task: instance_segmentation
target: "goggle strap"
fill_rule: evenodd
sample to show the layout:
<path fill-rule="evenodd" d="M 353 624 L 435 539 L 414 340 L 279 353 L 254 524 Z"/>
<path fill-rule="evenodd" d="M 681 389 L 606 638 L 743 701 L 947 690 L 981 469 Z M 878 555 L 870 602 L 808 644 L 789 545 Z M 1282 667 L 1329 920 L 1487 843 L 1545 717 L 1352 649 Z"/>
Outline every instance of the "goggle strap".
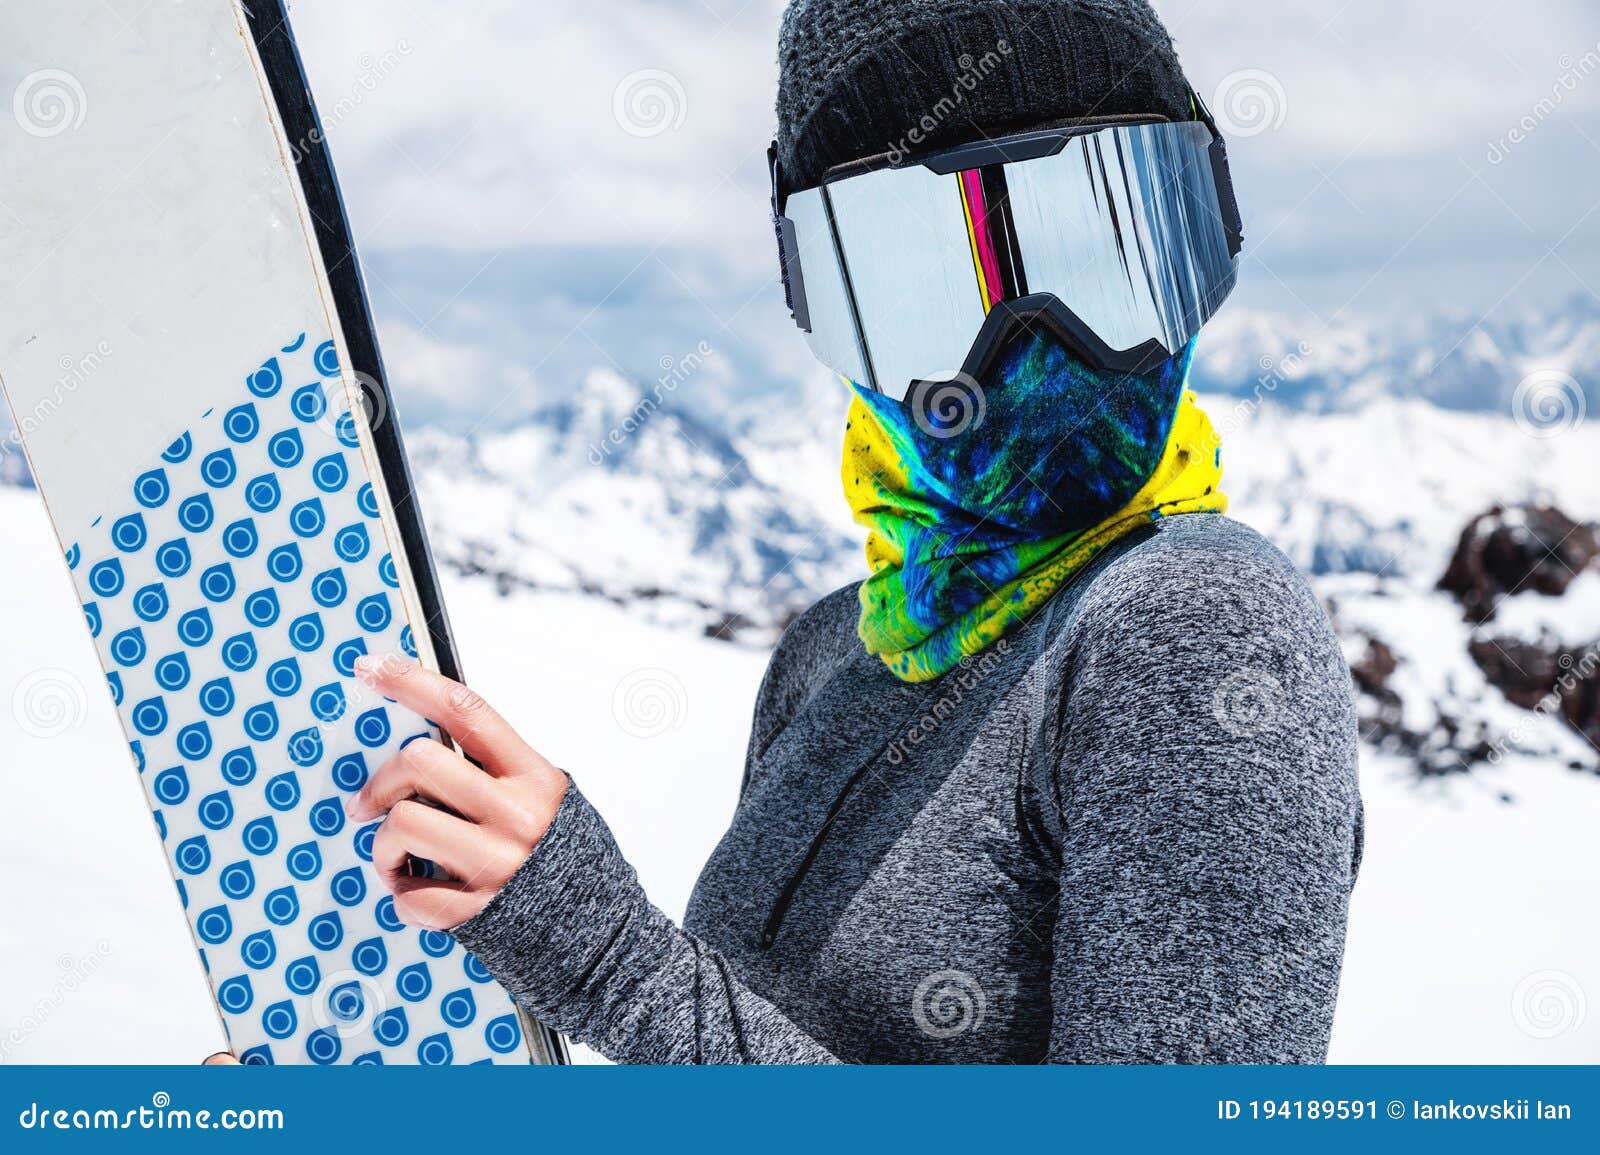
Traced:
<path fill-rule="evenodd" d="M 1209 149 L 1214 181 L 1230 256 L 1237 258 L 1242 250 L 1242 216 L 1231 177 L 1231 170 L 1228 162 L 1226 143 L 1209 109 L 1197 92 L 1191 89 L 1191 108 L 1195 118 L 1205 124 L 1211 130 L 1212 142 Z"/>
<path fill-rule="evenodd" d="M 799 258 L 798 236 L 793 222 L 783 215 L 782 176 L 777 154 L 777 145 L 775 141 L 768 148 L 768 168 L 771 180 L 771 212 L 780 265 L 780 275 L 783 286 L 786 304 L 794 321 L 803 332 L 811 333 L 811 327 L 808 302 L 805 291 L 802 263 Z"/>
<path fill-rule="evenodd" d="M 1230 257 L 1237 258 L 1243 249 L 1242 216 L 1231 177 L 1225 139 L 1219 134 L 1214 134 L 1208 150 L 1221 217 Z"/>
<path fill-rule="evenodd" d="M 797 326 L 804 332 L 811 332 L 809 309 L 804 284 L 803 266 L 799 258 L 797 233 L 794 223 L 786 217 L 774 216 L 773 220 L 779 252 L 780 268 L 786 304 Z"/>

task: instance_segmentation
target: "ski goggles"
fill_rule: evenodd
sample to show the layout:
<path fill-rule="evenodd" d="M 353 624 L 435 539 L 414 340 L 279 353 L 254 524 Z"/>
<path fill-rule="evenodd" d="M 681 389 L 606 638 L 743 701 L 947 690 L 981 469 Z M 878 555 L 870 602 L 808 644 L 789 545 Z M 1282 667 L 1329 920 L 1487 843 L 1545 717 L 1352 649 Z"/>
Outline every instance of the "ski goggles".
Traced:
<path fill-rule="evenodd" d="M 787 302 L 817 359 L 846 378 L 902 400 L 917 382 L 983 377 L 1016 328 L 1046 325 L 1090 364 L 1118 372 L 1144 372 L 1184 348 L 1234 287 L 1243 232 L 1222 137 L 1196 97 L 1197 121 L 1116 122 L 1033 131 L 907 159 L 886 156 L 832 169 L 816 187 L 788 190 L 772 148 L 773 211 Z"/>

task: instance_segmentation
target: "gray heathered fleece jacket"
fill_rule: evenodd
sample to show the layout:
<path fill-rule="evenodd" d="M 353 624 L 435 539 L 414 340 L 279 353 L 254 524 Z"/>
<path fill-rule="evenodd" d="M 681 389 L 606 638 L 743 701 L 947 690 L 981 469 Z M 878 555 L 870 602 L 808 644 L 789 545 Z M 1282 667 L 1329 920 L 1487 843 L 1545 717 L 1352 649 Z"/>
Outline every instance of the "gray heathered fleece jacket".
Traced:
<path fill-rule="evenodd" d="M 575 787 L 520 872 L 482 912 L 453 932 L 534 1015 L 616 1060 L 635 1062 L 1320 1062 L 1325 1056 L 1361 839 L 1355 716 L 1349 676 L 1325 613 L 1291 563 L 1251 530 L 1216 514 L 1170 518 L 1117 543 L 1012 637 L 931 684 L 902 684 L 856 640 L 856 588 L 828 596 L 786 631 L 759 693 L 743 788 L 731 826 L 700 877 L 683 930 L 651 905 L 606 827 Z"/>

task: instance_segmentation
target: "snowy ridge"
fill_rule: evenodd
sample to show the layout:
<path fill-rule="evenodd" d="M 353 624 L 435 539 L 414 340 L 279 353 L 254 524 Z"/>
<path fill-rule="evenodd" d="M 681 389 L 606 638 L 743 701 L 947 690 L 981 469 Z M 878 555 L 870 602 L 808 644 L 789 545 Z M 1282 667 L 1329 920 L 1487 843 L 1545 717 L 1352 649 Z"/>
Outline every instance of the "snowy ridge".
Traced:
<path fill-rule="evenodd" d="M 1557 438 L 1530 438 L 1509 415 L 1449 412 L 1421 400 L 1389 401 L 1322 415 L 1213 395 L 1204 402 L 1224 434 L 1233 514 L 1259 527 L 1308 568 L 1364 681 L 1362 783 L 1368 825 L 1331 1054 L 1334 1062 L 1597 1061 L 1600 1029 L 1593 1015 L 1556 1034 L 1542 1028 L 1549 999 L 1592 1000 L 1600 942 L 1595 920 L 1572 916 L 1592 903 L 1600 793 L 1595 751 L 1556 712 L 1514 706 L 1472 657 L 1469 644 L 1489 637 L 1582 646 L 1600 639 L 1600 571 L 1579 572 L 1559 598 L 1524 589 L 1498 602 L 1492 619 L 1474 628 L 1455 599 L 1434 587 L 1465 524 L 1493 503 L 1546 498 L 1577 520 L 1600 520 L 1597 431 L 1585 424 Z M 692 636 L 733 612 L 776 625 L 784 608 L 860 574 L 859 546 L 838 492 L 838 418 L 815 412 L 729 433 L 714 431 L 665 402 L 639 422 L 637 390 L 599 373 L 568 403 L 513 426 L 466 437 L 419 429 L 408 438 L 463 657 L 473 683 L 547 756 L 572 771 L 604 814 L 658 906 L 677 916 L 733 805 L 763 653 Z M 15 918 L 38 929 L 0 959 L 0 1034 L 21 1030 L 16 1061 L 191 1062 L 224 1046 L 170 878 L 37 494 L 0 485 L 0 514 L 15 552 L 0 576 L 9 603 L 29 607 L 0 660 L 13 705 L 0 724 L 18 766 L 13 804 L 0 815 L 0 861 L 15 875 L 48 874 L 52 888 L 21 888 Z M 94 959 L 94 974 L 71 999 L 52 1004 L 64 958 Z M 39 686 L 61 698 L 48 731 L 27 724 Z M 623 445 L 592 460 L 596 440 L 633 419 Z M 641 695 L 667 704 L 660 716 L 640 713 Z M 722 632 L 755 641 L 769 631 L 746 626 Z M 77 853 L 87 837 L 103 854 Z"/>
<path fill-rule="evenodd" d="M 442 563 L 464 574 L 487 574 L 502 587 L 584 592 L 635 606 L 654 620 L 684 624 L 731 638 L 755 633 L 767 639 L 818 595 L 856 577 L 858 548 L 837 521 L 780 480 L 796 458 L 808 458 L 804 444 L 770 449 L 742 443 L 654 393 L 640 393 L 608 370 L 595 370 L 570 400 L 541 410 L 514 428 L 462 437 L 428 430 L 410 439 L 413 465 L 434 548 Z"/>
<path fill-rule="evenodd" d="M 596 372 L 571 402 L 548 408 L 514 428 L 460 437 L 429 430 L 411 438 L 416 474 L 434 545 L 446 565 L 529 588 L 585 591 L 638 605 L 653 616 L 713 623 L 738 618 L 742 628 L 767 631 L 822 594 L 861 575 L 860 532 L 851 526 L 837 480 L 840 415 L 794 415 L 768 430 L 724 432 L 668 401 L 651 406 L 612 373 Z M 1584 424 L 1555 438 L 1531 435 L 1510 416 L 1448 411 L 1422 400 L 1378 399 L 1356 410 L 1319 414 L 1214 394 L 1201 401 L 1223 433 L 1225 474 L 1232 515 L 1264 533 L 1310 575 L 1365 573 L 1402 577 L 1429 588 L 1443 571 L 1464 524 L 1495 504 L 1548 503 L 1583 521 L 1600 520 L 1600 427 Z"/>
<path fill-rule="evenodd" d="M 1362 693 L 1363 738 L 1402 757 L 1426 775 L 1479 771 L 1516 753 L 1578 768 L 1600 768 L 1600 754 L 1579 730 L 1593 726 L 1588 709 L 1552 699 L 1536 706 L 1541 671 L 1581 667 L 1581 653 L 1600 642 L 1600 576 L 1591 569 L 1569 574 L 1542 546 L 1530 545 L 1527 560 L 1555 568 L 1572 581 L 1557 597 L 1532 588 L 1526 567 L 1511 575 L 1488 620 L 1476 625 L 1463 601 L 1437 588 L 1473 519 L 1496 507 L 1510 507 L 1505 522 L 1517 523 L 1516 507 L 1551 507 L 1579 523 L 1600 523 L 1600 476 L 1590 465 L 1600 454 L 1600 426 L 1583 423 L 1554 435 L 1509 415 L 1450 411 L 1423 400 L 1379 398 L 1358 409 L 1317 414 L 1212 397 L 1206 404 L 1226 434 L 1224 485 L 1232 500 L 1231 515 L 1257 528 L 1296 561 L 1329 609 Z M 1585 691 L 1574 683 L 1565 692 L 1580 701 Z"/>
<path fill-rule="evenodd" d="M 1450 409 L 1417 396 L 1397 397 L 1373 384 L 1374 394 L 1358 405 L 1348 388 L 1337 407 L 1290 406 L 1291 394 L 1205 395 L 1201 401 L 1221 432 L 1231 515 L 1261 531 L 1307 573 L 1333 615 L 1364 693 L 1369 742 L 1401 754 L 1429 774 L 1475 769 L 1513 749 L 1568 765 L 1600 764 L 1579 730 L 1600 726 L 1600 709 L 1535 709 L 1543 667 L 1577 663 L 1600 636 L 1600 571 L 1581 574 L 1557 595 L 1505 586 L 1493 619 L 1474 624 L 1459 599 L 1436 589 L 1469 522 L 1497 506 L 1553 507 L 1578 523 L 1600 523 L 1600 425 L 1581 418 L 1552 428 L 1511 413 Z M 564 398 L 511 425 L 459 434 L 425 427 L 409 437 L 414 475 L 437 558 L 453 574 L 486 579 L 502 596 L 526 590 L 597 597 L 650 624 L 758 646 L 771 644 L 790 618 L 829 591 L 865 575 L 861 530 L 851 524 L 837 478 L 846 391 L 794 398 L 784 410 L 719 425 L 671 390 L 638 387 L 609 370 L 595 370 Z M 1347 382 L 1377 354 L 1353 343 L 1342 352 Z M 1487 355 L 1482 342 L 1467 342 L 1468 353 Z"/>
<path fill-rule="evenodd" d="M 1504 599 L 1500 618 L 1474 627 L 1455 598 L 1436 589 L 1467 523 L 1496 505 L 1554 505 L 1581 522 L 1600 522 L 1600 473 L 1586 466 L 1600 457 L 1600 427 L 1582 424 L 1553 437 L 1508 415 L 1447 410 L 1424 400 L 1380 397 L 1358 408 L 1319 413 L 1250 398 L 1211 395 L 1201 400 L 1224 435 L 1225 481 L 1234 516 L 1261 531 L 1307 572 L 1332 613 L 1353 666 L 1375 670 L 1364 701 L 1369 742 L 1404 755 L 1426 774 L 1478 769 L 1513 750 L 1575 766 L 1600 762 L 1559 710 L 1532 711 L 1509 700 L 1471 651 L 1509 638 L 1581 648 L 1600 638 L 1600 575 L 1586 575 L 1562 598 L 1525 590 Z M 768 645 L 789 618 L 826 592 L 861 575 L 860 531 L 849 525 L 837 482 L 839 416 L 814 411 L 754 429 L 722 431 L 664 399 L 643 395 L 612 374 L 597 371 L 572 399 L 510 429 L 460 438 L 431 431 L 413 439 L 416 472 L 436 551 L 446 566 L 463 575 L 489 575 L 500 588 L 576 592 L 602 596 L 646 620 L 729 639 Z"/>
<path fill-rule="evenodd" d="M 1234 516 L 1260 530 L 1310 574 L 1361 572 L 1405 575 L 1431 584 L 1442 573 L 1464 525 L 1495 504 L 1554 504 L 1579 521 L 1600 520 L 1600 472 L 1591 467 L 1600 457 L 1600 423 L 1583 424 L 1554 436 L 1538 436 L 1509 415 L 1447 411 L 1427 401 L 1381 398 L 1355 410 L 1323 414 L 1291 411 L 1271 400 L 1261 404 L 1214 395 L 1201 401 L 1223 434 L 1224 482 Z"/>
<path fill-rule="evenodd" d="M 1517 389 L 1533 374 L 1560 374 L 1569 405 L 1600 414 L 1600 301 L 1580 294 L 1558 309 L 1505 309 L 1488 317 L 1449 311 L 1390 319 L 1342 318 L 1327 325 L 1313 325 L 1275 313 L 1229 307 L 1209 323 L 1198 347 L 1194 384 L 1203 391 L 1248 396 L 1266 392 L 1285 404 L 1316 410 L 1357 409 L 1381 397 L 1421 399 L 1447 409 L 1504 414 L 1529 410 L 1534 397 Z"/>

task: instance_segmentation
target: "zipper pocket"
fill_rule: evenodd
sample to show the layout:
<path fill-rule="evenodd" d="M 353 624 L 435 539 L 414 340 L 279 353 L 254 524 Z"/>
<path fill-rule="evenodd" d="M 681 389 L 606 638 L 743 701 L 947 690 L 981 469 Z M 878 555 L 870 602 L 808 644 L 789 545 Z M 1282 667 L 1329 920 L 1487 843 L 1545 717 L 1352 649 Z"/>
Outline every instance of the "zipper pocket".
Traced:
<path fill-rule="evenodd" d="M 850 775 L 832 804 L 802 859 L 780 893 L 762 930 L 760 945 L 763 951 L 772 947 L 797 890 L 820 852 L 830 830 L 846 802 L 853 793 L 863 777 L 882 751 L 878 750 L 869 757 Z"/>

